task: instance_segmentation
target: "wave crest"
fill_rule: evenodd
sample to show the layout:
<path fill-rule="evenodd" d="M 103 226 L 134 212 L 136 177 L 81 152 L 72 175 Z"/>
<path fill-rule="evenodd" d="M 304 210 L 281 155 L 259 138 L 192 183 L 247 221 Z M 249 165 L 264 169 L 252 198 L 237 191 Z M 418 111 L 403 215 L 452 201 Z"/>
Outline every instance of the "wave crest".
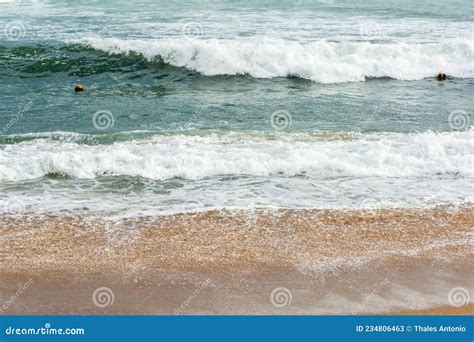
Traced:
<path fill-rule="evenodd" d="M 474 77 L 474 44 L 473 40 L 459 39 L 427 44 L 409 44 L 405 43 L 387 44 L 375 44 L 367 42 L 342 42 L 338 43 L 323 41 L 305 44 L 292 41 L 267 39 L 262 41 L 250 40 L 240 41 L 232 40 L 168 39 L 148 41 L 144 40 L 125 40 L 114 38 L 86 38 L 79 41 L 90 47 L 115 54 L 139 53 L 149 60 L 161 59 L 166 63 L 176 67 L 182 67 L 199 72 L 206 76 L 246 74 L 258 78 L 288 77 L 294 76 L 322 83 L 335 83 L 363 81 L 367 78 L 388 77 L 401 80 L 415 80 L 433 76 L 442 69 L 452 77 L 465 78 Z"/>
<path fill-rule="evenodd" d="M 283 135 L 275 139 L 242 134 L 210 135 L 206 136 L 158 135 L 147 139 L 116 142 L 109 145 L 85 145 L 63 140 L 38 139 L 4 146 L 0 154 L 0 181 L 18 181 L 37 178 L 52 174 L 83 178 L 92 178 L 103 175 L 142 177 L 155 180 L 179 178 L 194 180 L 223 175 L 250 176 L 262 177 L 274 175 L 287 177 L 300 176 L 319 178 L 344 175 L 358 177 L 371 176 L 394 177 L 474 177 L 474 129 L 465 132 L 405 134 L 391 133 L 355 136 L 351 139 L 333 140 L 310 135 Z"/>

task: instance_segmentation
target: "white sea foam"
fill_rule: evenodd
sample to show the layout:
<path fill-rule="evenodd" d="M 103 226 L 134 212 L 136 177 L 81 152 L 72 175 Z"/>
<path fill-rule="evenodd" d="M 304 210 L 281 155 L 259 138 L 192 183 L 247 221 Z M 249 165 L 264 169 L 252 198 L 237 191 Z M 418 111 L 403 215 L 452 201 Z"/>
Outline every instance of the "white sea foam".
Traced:
<path fill-rule="evenodd" d="M 37 178 L 53 173 L 79 178 L 93 178 L 100 175 L 117 175 L 138 176 L 155 180 L 178 178 L 194 180 L 223 175 L 280 176 L 289 177 L 301 175 L 311 178 L 330 176 L 352 176 L 359 177 L 370 176 L 393 177 L 437 177 L 441 175 L 470 178 L 474 176 L 474 129 L 464 132 L 404 134 L 380 134 L 356 136 L 351 140 L 326 140 L 308 134 L 284 135 L 277 139 L 241 134 L 211 135 L 207 136 L 159 135 L 147 140 L 117 142 L 110 145 L 85 145 L 69 141 L 58 141 L 44 138 L 5 146 L 0 152 L 0 181 L 18 181 Z"/>
<path fill-rule="evenodd" d="M 127 40 L 112 38 L 95 38 L 91 37 L 79 41 L 97 49 L 112 53 L 139 53 L 149 60 L 160 58 L 171 65 L 197 71 L 208 76 L 246 74 L 259 78 L 267 78 L 295 76 L 321 83 L 331 83 L 363 81 L 369 77 L 388 77 L 401 80 L 417 80 L 434 76 L 441 70 L 454 77 L 463 78 L 474 78 L 474 41 L 466 39 L 452 39 L 437 43 L 415 44 L 400 43 L 380 44 L 365 42 L 342 42 L 338 43 L 323 41 L 304 43 L 279 39 L 215 40 L 186 39 L 182 38 L 153 40 Z"/>

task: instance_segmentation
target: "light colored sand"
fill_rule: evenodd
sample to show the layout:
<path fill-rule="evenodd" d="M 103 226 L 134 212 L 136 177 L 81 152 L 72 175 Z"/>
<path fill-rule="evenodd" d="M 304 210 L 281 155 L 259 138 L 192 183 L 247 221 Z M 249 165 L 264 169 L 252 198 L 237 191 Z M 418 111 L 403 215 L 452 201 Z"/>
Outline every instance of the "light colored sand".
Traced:
<path fill-rule="evenodd" d="M 470 208 L 459 210 L 382 210 L 377 212 L 357 211 L 296 211 L 292 210 L 247 212 L 212 211 L 198 214 L 136 219 L 113 222 L 87 217 L 3 217 L 0 222 L 0 303 L 9 301 L 22 283 L 32 279 L 32 284 L 3 311 L 9 313 L 60 314 L 103 314 L 107 313 L 134 314 L 349 314 L 398 313 L 407 310 L 449 306 L 448 294 L 454 287 L 462 287 L 472 296 L 473 246 L 472 241 L 474 210 Z M 92 295 L 95 289 L 105 286 L 113 290 L 115 300 L 113 304 L 103 308 L 93 304 Z M 287 288 L 291 300 L 286 306 L 272 305 L 271 294 L 275 288 Z"/>
<path fill-rule="evenodd" d="M 402 311 L 398 314 L 403 315 L 470 315 L 474 315 L 474 305 L 467 305 L 460 307 L 446 307 L 436 308 L 421 310 L 414 310 Z"/>

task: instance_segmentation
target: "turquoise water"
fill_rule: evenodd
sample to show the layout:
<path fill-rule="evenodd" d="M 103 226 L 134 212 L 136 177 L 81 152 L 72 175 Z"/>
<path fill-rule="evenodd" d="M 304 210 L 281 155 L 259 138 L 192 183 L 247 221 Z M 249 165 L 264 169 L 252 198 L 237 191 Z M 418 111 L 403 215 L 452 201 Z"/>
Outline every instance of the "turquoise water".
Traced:
<path fill-rule="evenodd" d="M 420 207 L 442 205 L 469 205 L 473 202 L 474 131 L 472 127 L 474 72 L 473 8 L 470 1 L 417 2 L 405 1 L 300 1 L 251 1 L 139 2 L 0 1 L 0 207 L 6 213 L 90 212 L 107 216 L 149 215 L 217 208 L 341 208 Z M 439 83 L 435 76 L 441 69 L 449 75 L 447 80 Z M 74 93 L 75 83 L 84 84 L 86 92 Z"/>

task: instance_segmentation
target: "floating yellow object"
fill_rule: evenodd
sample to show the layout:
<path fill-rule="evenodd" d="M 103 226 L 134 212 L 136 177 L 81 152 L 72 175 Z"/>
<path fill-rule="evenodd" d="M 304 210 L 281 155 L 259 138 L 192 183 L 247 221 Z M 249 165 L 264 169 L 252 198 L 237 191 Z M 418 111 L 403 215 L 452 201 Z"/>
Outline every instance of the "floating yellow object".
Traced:
<path fill-rule="evenodd" d="M 75 88 L 75 92 L 83 92 L 84 90 L 84 86 L 81 84 L 76 84 Z"/>
<path fill-rule="evenodd" d="M 446 75 L 445 73 L 441 71 L 441 72 L 438 73 L 437 77 L 438 81 L 441 81 L 446 80 Z"/>

